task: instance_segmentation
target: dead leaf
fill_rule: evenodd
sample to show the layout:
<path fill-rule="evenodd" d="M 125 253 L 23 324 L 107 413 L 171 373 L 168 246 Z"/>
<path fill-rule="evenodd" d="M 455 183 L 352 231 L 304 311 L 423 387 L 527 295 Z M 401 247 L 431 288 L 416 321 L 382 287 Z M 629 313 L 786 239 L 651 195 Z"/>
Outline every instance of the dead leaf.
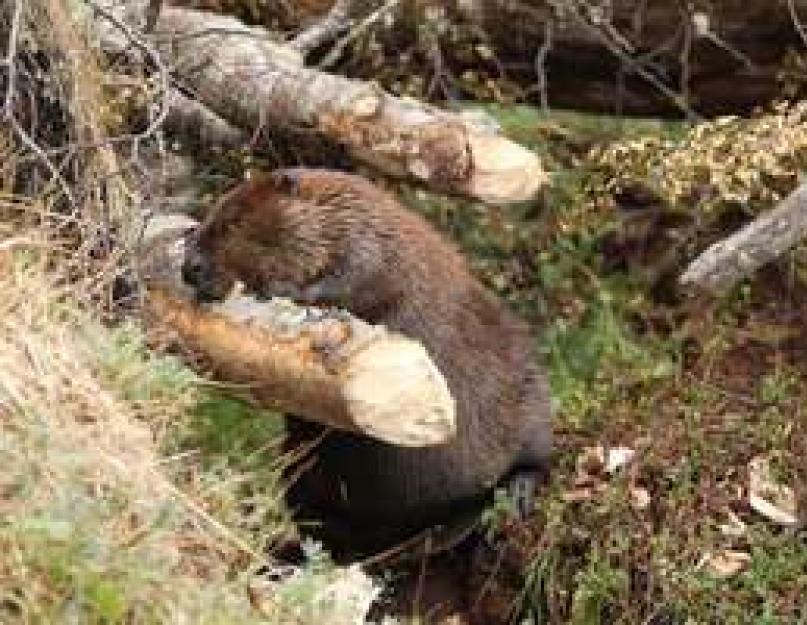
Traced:
<path fill-rule="evenodd" d="M 633 507 L 637 510 L 644 510 L 648 508 L 651 502 L 651 498 L 648 490 L 644 488 L 633 486 L 629 490 Z"/>
<path fill-rule="evenodd" d="M 794 489 L 777 481 L 768 459 L 762 456 L 757 456 L 749 464 L 749 478 L 748 501 L 751 508 L 768 519 L 781 525 L 792 526 L 798 523 L 796 495 Z"/>
<path fill-rule="evenodd" d="M 733 577 L 747 568 L 752 559 L 751 555 L 745 552 L 730 550 L 726 550 L 716 554 L 707 554 L 701 561 L 701 566 L 705 567 L 707 571 L 716 577 L 725 578 Z"/>
<path fill-rule="evenodd" d="M 577 478 L 584 481 L 594 478 L 599 479 L 605 474 L 611 475 L 631 462 L 636 454 L 635 450 L 625 447 L 605 447 L 603 444 L 583 449 L 577 459 Z"/>
<path fill-rule="evenodd" d="M 597 484 L 599 485 L 580 487 L 571 489 L 563 493 L 561 497 L 564 502 L 571 503 L 576 503 L 593 500 L 597 496 L 601 494 L 605 489 L 605 484 Z"/>
<path fill-rule="evenodd" d="M 632 461 L 636 454 L 636 451 L 630 448 L 624 447 L 614 447 L 608 449 L 608 451 L 605 463 L 605 469 L 607 473 L 612 474 L 621 468 L 628 465 Z"/>

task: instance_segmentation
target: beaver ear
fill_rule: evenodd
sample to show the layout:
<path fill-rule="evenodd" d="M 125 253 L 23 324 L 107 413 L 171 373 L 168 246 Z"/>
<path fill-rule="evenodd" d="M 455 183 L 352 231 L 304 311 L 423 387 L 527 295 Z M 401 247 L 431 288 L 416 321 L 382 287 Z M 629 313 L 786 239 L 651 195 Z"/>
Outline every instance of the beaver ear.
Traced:
<path fill-rule="evenodd" d="M 299 186 L 299 180 L 297 174 L 290 170 L 279 170 L 272 173 L 272 179 L 277 190 L 281 193 L 288 195 L 293 195 L 297 193 Z"/>

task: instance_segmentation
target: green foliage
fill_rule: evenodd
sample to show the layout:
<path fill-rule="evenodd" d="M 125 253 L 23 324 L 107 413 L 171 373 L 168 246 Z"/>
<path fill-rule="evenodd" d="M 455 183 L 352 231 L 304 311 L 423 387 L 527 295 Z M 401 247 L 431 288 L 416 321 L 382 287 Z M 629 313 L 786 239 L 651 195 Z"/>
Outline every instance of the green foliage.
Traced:
<path fill-rule="evenodd" d="M 600 625 L 609 621 L 608 616 L 608 608 L 616 599 L 620 595 L 624 595 L 628 587 L 628 577 L 625 571 L 612 567 L 605 557 L 596 550 L 589 554 L 589 560 L 586 566 L 577 573 L 575 577 L 576 587 L 573 594 L 570 623 L 574 625 Z"/>
<path fill-rule="evenodd" d="M 496 118 L 506 135 L 545 156 L 554 157 L 560 155 L 577 154 L 581 157 L 592 146 L 649 136 L 658 136 L 673 140 L 683 136 L 687 128 L 686 124 L 676 121 L 608 116 L 571 111 L 555 111 L 545 112 L 527 105 L 512 105 L 488 104 L 481 108 Z"/>
<path fill-rule="evenodd" d="M 112 329 L 99 333 L 96 328 L 88 331 L 83 338 L 97 355 L 100 372 L 109 384 L 117 390 L 127 401 L 139 402 L 167 400 L 184 396 L 199 380 L 195 373 L 173 357 L 165 355 L 156 355 L 148 349 L 142 329 L 133 321 L 127 321 Z"/>
<path fill-rule="evenodd" d="M 0 622 L 13 623 L 152 624 L 185 620 L 196 623 L 256 623 L 243 591 L 243 575 L 230 568 L 239 555 L 229 536 L 213 536 L 201 510 L 208 505 L 204 495 L 187 484 L 185 493 L 170 483 L 158 469 L 154 437 L 146 423 L 153 417 L 155 427 L 178 415 L 192 394 L 195 377 L 172 359 L 147 352 L 135 325 L 111 331 L 66 301 L 53 302 L 47 289 L 34 285 L 42 300 L 24 296 L 26 317 L 4 311 L 3 332 L 14 323 L 14 332 L 3 337 L 0 397 L 14 396 L 14 401 L 4 405 L 0 458 L 5 468 L 0 483 L 0 503 L 4 513 L 0 528 L 0 599 Z M 191 574 L 191 561 L 200 569 Z M 199 508 L 187 505 L 194 498 Z"/>
<path fill-rule="evenodd" d="M 675 371 L 673 359 L 660 346 L 640 339 L 605 292 L 600 299 L 589 303 L 578 322 L 573 325 L 563 320 L 556 321 L 544 333 L 544 351 L 554 394 L 561 406 L 568 424 L 580 428 L 590 427 L 599 420 L 608 418 L 606 410 L 609 403 L 624 388 L 634 384 L 667 377 Z"/>
<path fill-rule="evenodd" d="M 201 396 L 198 403 L 192 409 L 181 444 L 185 447 L 199 448 L 208 463 L 225 462 L 238 466 L 242 469 L 258 470 L 272 464 L 277 458 L 277 449 L 283 430 L 282 420 L 278 414 L 251 406 L 248 402 L 215 389 L 208 389 Z"/>

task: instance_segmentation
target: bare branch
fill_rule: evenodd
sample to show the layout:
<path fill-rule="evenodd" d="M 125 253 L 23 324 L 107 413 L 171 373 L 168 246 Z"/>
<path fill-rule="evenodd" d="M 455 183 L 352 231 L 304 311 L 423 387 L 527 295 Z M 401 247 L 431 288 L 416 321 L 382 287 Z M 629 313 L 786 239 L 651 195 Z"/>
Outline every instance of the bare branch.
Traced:
<path fill-rule="evenodd" d="M 353 0 L 336 0 L 327 15 L 315 24 L 297 35 L 288 45 L 305 55 L 326 43 L 333 40 L 350 26 L 350 16 L 353 4 Z"/>
<path fill-rule="evenodd" d="M 544 25 L 544 39 L 535 56 L 534 63 L 537 80 L 537 87 L 540 97 L 540 103 L 543 111 L 549 111 L 548 92 L 548 72 L 546 62 L 553 45 L 553 21 L 547 20 Z"/>
<path fill-rule="evenodd" d="M 327 55 L 319 64 L 319 68 L 329 68 L 335 65 L 342 56 L 346 47 L 357 39 L 368 30 L 377 22 L 389 14 L 400 4 L 400 0 L 387 0 L 385 4 L 369 15 L 363 20 L 344 37 L 334 45 Z"/>
<path fill-rule="evenodd" d="M 723 293 L 764 265 L 776 259 L 807 236 L 807 183 L 803 183 L 775 208 L 763 214 L 736 233 L 710 247 L 691 263 L 680 279 L 681 284 L 697 287 L 714 294 Z"/>
<path fill-rule="evenodd" d="M 787 0 L 787 4 L 793 24 L 802 40 L 806 47 L 807 45 L 807 32 L 798 14 L 798 11 L 796 6 L 794 0 Z"/>
<path fill-rule="evenodd" d="M 75 208 L 75 201 L 69 185 L 59 169 L 43 150 L 22 126 L 16 116 L 14 108 L 14 100 L 16 92 L 17 60 L 17 54 L 22 15 L 23 2 L 18 0 L 14 3 L 6 57 L 3 62 L 7 69 L 6 78 L 6 89 L 4 99 L 2 115 L 11 127 L 14 134 L 22 144 L 32 152 L 51 174 L 52 181 L 56 183 L 71 207 Z"/>
<path fill-rule="evenodd" d="M 144 131 L 132 134 L 129 138 L 133 144 L 133 151 L 137 152 L 139 143 L 153 136 L 163 124 L 169 112 L 171 97 L 170 99 L 171 88 L 169 71 L 158 51 L 147 41 L 136 33 L 123 21 L 112 12 L 93 0 L 84 1 L 100 16 L 109 22 L 124 35 L 127 40 L 146 54 L 158 73 L 161 89 L 161 103 L 159 112 Z M 159 17 L 159 10 L 156 15 Z"/>
<path fill-rule="evenodd" d="M 5 117 L 9 118 L 13 116 L 13 101 L 16 85 L 16 59 L 18 42 L 22 11 L 22 2 L 17 0 L 14 4 L 6 57 L 3 62 L 7 69 L 7 74 L 6 91 L 4 100 L 3 113 Z"/>
<path fill-rule="evenodd" d="M 680 94 L 665 84 L 661 78 L 633 57 L 633 47 L 610 23 L 598 24 L 587 18 L 583 13 L 578 3 L 570 3 L 566 8 L 580 25 L 591 33 L 602 45 L 619 59 L 631 71 L 646 81 L 662 94 L 691 121 L 701 121 L 701 116 L 690 107 L 686 103 Z"/>

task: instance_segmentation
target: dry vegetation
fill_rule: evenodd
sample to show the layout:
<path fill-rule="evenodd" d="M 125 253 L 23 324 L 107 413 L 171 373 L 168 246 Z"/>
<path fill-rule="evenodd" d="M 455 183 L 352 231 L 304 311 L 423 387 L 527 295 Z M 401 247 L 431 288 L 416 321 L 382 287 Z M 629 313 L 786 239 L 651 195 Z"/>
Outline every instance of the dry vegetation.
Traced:
<path fill-rule="evenodd" d="M 172 426 L 194 400 L 193 375 L 172 361 L 148 356 L 133 327 L 111 330 L 104 327 L 85 303 L 76 301 L 72 292 L 97 285 L 68 283 L 48 266 L 57 259 L 44 251 L 53 244 L 41 231 L 4 240 L 0 286 L 5 294 L 0 313 L 0 404 L 2 411 L 2 526 L 0 530 L 3 622 L 63 622 L 71 613 L 82 622 L 163 622 L 187 618 L 193 622 L 247 622 L 251 610 L 232 573 L 250 561 L 241 538 L 204 512 L 216 495 L 205 491 L 201 473 L 184 483 L 183 491 L 169 478 L 182 469 L 195 471 L 193 462 L 161 457 L 158 433 Z"/>
<path fill-rule="evenodd" d="M 312 552 L 311 564 L 267 587 L 256 584 L 255 571 L 267 562 L 264 549 L 286 530 L 277 477 L 281 463 L 274 449 L 279 433 L 274 416 L 258 414 L 206 384 L 176 358 L 151 351 L 139 323 L 128 321 L 111 326 L 103 319 L 100 295 L 108 290 L 106 273 L 55 240 L 48 226 L 26 227 L 36 203 L 19 200 L 12 204 L 6 195 L 0 209 L 17 220 L 0 222 L 0 288 L 5 293 L 0 310 L 0 459 L 5 467 L 0 483 L 0 550 L 0 621 L 6 623 L 251 623 L 352 623 L 364 613 L 377 590 L 373 582 L 355 569 L 340 571 Z"/>
<path fill-rule="evenodd" d="M 133 310 L 110 306 L 116 277 L 133 274 L 132 252 L 150 176 L 144 165 L 154 149 L 154 138 L 143 135 L 110 136 L 122 124 L 115 98 L 131 86 L 117 82 L 72 22 L 65 2 L 14 3 L 3 16 L 16 39 L 6 51 L 4 121 L 0 139 L 0 392 L 0 518 L 0 623 L 320 623 L 325 612 L 337 623 L 354 621 L 377 590 L 365 576 L 335 570 L 323 557 L 274 584 L 269 595 L 254 586 L 255 571 L 266 564 L 266 547 L 288 530 L 278 478 L 281 462 L 275 449 L 280 433 L 275 415 L 257 414 L 204 380 L 176 358 L 152 347 L 163 338 L 146 333 Z M 143 98 L 154 93 L 144 86 Z"/>
<path fill-rule="evenodd" d="M 697 125 L 680 141 L 657 136 L 647 136 L 630 141 L 619 142 L 602 151 L 597 157 L 607 175 L 606 190 L 618 193 L 623 186 L 643 182 L 675 209 L 715 213 L 729 205 L 739 206 L 749 215 L 771 206 L 794 188 L 807 161 L 807 106 L 804 102 L 793 105 L 781 104 L 772 112 L 757 115 L 749 120 L 733 117 L 726 117 Z"/>

